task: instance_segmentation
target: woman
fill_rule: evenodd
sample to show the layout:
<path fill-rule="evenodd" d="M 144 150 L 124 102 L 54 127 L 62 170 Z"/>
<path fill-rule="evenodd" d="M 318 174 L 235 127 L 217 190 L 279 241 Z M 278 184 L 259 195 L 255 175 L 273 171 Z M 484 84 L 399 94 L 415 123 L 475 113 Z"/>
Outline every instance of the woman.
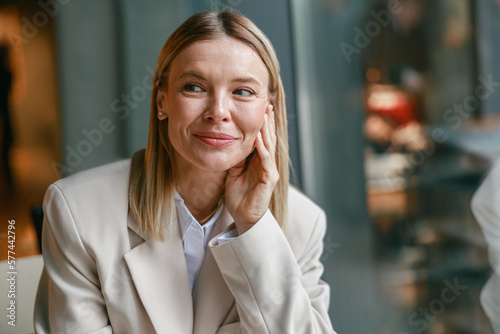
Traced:
<path fill-rule="evenodd" d="M 160 53 L 153 85 L 148 146 L 131 159 L 90 170 L 59 181 L 49 187 L 44 203 L 45 217 L 43 243 L 45 266 L 38 291 L 35 312 L 36 332 L 157 333 L 333 333 L 328 314 L 329 286 L 320 280 L 323 268 L 319 260 L 326 225 L 323 211 L 303 195 L 288 185 L 288 158 L 286 112 L 277 58 L 268 39 L 250 20 L 238 14 L 227 12 L 208 12 L 195 15 L 179 27 L 168 40 Z"/>

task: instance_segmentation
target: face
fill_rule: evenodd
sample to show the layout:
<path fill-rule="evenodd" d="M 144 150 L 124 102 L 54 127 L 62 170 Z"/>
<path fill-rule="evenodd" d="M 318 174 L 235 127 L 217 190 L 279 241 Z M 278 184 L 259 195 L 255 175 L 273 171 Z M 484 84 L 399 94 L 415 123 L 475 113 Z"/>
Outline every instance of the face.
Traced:
<path fill-rule="evenodd" d="M 168 127 L 169 138 L 175 151 L 175 158 L 177 162 L 190 164 L 204 170 L 217 172 L 227 170 L 243 160 L 252 152 L 257 134 L 263 125 L 266 109 L 270 102 L 268 92 L 269 74 L 262 60 L 250 47 L 239 41 L 228 37 L 224 39 L 194 42 L 172 60 L 167 88 L 158 92 L 157 106 L 162 115 L 158 115 L 160 120 L 169 120 L 161 123 Z"/>

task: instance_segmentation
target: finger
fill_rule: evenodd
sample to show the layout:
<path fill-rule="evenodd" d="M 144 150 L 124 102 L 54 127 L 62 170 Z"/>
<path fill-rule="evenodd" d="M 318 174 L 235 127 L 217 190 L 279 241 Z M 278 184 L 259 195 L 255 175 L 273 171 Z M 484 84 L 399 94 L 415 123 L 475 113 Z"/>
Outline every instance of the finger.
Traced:
<path fill-rule="evenodd" d="M 271 105 L 270 120 L 270 125 L 271 141 L 273 145 L 272 148 L 271 152 L 274 157 L 274 155 L 276 150 L 277 140 L 276 128 L 275 119 L 275 114 L 274 109 Z"/>
<path fill-rule="evenodd" d="M 259 156 L 261 159 L 261 171 L 260 175 L 262 181 L 266 183 L 272 184 L 276 183 L 278 178 L 278 174 L 274 156 L 272 156 L 265 146 L 263 140 L 261 133 L 259 133 L 257 137 L 256 144 L 257 149 Z"/>
<path fill-rule="evenodd" d="M 276 137 L 276 125 L 275 112 L 273 107 L 271 110 L 271 128 L 273 136 Z"/>
<path fill-rule="evenodd" d="M 258 133 L 256 140 L 256 145 L 257 151 L 262 161 L 269 159 L 270 155 L 268 150 L 264 142 L 263 135 L 262 131 Z"/>
<path fill-rule="evenodd" d="M 272 142 L 269 127 L 270 120 L 269 119 L 269 115 L 266 113 L 264 116 L 264 122 L 262 128 L 260 129 L 260 133 L 262 136 L 263 141 L 265 146 L 268 151 L 270 150 L 270 146 Z"/>
<path fill-rule="evenodd" d="M 271 118 L 272 114 L 272 105 L 269 105 L 266 112 L 266 116 L 265 130 L 267 134 L 267 136 L 265 139 L 265 143 L 269 150 L 269 146 L 267 145 L 271 142 L 272 136 L 272 128 L 271 130 L 272 120 Z"/>
<path fill-rule="evenodd" d="M 240 175 L 245 167 L 245 160 L 243 160 L 228 170 L 227 173 L 230 176 L 236 176 Z"/>
<path fill-rule="evenodd" d="M 273 170 L 273 168 L 275 165 L 275 160 L 265 145 L 263 138 L 261 133 L 260 132 L 257 138 L 256 145 L 259 156 L 261 160 L 261 164 L 264 170 L 269 171 Z"/>
<path fill-rule="evenodd" d="M 265 124 L 265 130 L 264 142 L 268 151 L 269 151 L 272 157 L 274 158 L 275 153 L 276 149 L 276 136 L 274 115 L 273 106 L 269 104 L 267 116 Z"/>

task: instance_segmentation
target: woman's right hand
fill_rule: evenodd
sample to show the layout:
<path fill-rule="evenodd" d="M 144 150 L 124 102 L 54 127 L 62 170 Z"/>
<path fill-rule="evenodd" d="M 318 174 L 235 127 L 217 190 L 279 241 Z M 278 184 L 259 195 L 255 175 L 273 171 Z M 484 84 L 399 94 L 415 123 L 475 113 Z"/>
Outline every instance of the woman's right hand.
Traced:
<path fill-rule="evenodd" d="M 269 207 L 270 201 L 275 187 L 279 179 L 279 175 L 276 163 L 276 146 L 277 140 L 273 107 L 270 103 L 265 112 L 263 125 L 255 141 L 255 146 L 257 150 L 257 154 L 251 158 L 250 162 L 246 163 L 246 159 L 242 161 L 235 166 L 228 170 L 225 182 L 225 199 L 226 205 L 235 222 L 237 230 L 240 235 L 247 231 L 262 217 Z"/>

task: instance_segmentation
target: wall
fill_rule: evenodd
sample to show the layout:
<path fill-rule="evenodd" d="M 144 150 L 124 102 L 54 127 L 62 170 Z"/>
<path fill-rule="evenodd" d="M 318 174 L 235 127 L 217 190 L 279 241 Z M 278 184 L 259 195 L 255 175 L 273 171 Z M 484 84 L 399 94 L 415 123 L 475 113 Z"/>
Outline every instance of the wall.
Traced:
<path fill-rule="evenodd" d="M 60 3 L 56 17 L 57 27 L 56 31 L 61 99 L 61 112 L 63 135 L 63 146 L 62 159 L 54 165 L 63 176 L 123 158 L 129 157 L 137 150 L 145 147 L 147 141 L 152 75 L 160 49 L 173 30 L 190 15 L 190 7 L 186 2 L 150 1 L 147 6 L 137 0 L 117 1 L 88 0 Z"/>
<path fill-rule="evenodd" d="M 478 41 L 479 67 L 479 72 L 483 77 L 487 78 L 491 75 L 492 79 L 497 83 L 500 82 L 500 66 L 498 66 L 498 55 L 500 51 L 500 39 L 498 38 L 500 31 L 500 2 L 491 0 L 473 1 L 476 8 L 476 18 L 477 26 L 476 36 Z M 500 90 L 495 85 L 495 89 L 489 98 L 483 101 L 481 107 L 481 113 L 488 114 L 500 113 Z"/>
<path fill-rule="evenodd" d="M 367 215 L 363 158 L 364 143 L 362 133 L 363 110 L 362 101 L 362 74 L 359 54 L 355 53 L 347 58 L 340 47 L 342 43 L 354 44 L 355 28 L 360 26 L 366 10 L 364 1 L 324 1 L 308 2 L 297 0 L 292 2 L 297 98 L 304 185 L 305 192 L 326 210 L 328 218 L 328 226 L 323 257 L 325 268 L 324 279 L 332 285 L 330 313 L 333 324 L 338 333 L 377 333 L 377 311 L 373 267 L 371 226 Z"/>

